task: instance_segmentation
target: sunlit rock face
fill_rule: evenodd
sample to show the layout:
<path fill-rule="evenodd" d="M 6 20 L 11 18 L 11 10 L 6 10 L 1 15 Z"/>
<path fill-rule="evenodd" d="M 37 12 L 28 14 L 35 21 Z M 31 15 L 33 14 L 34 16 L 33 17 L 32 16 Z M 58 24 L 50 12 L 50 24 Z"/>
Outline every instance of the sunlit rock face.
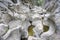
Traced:
<path fill-rule="evenodd" d="M 55 33 L 55 24 L 51 19 L 50 20 L 51 16 L 53 17 L 51 14 L 46 12 L 46 10 L 39 6 L 40 7 L 36 6 L 33 6 L 33 8 L 29 8 L 30 3 L 29 5 L 28 3 L 28 6 L 23 4 L 21 1 L 22 0 L 15 0 L 17 1 L 13 0 L 1 0 L 0 3 L 0 35 L 2 39 L 7 40 L 48 40 L 48 36 L 49 37 Z M 47 31 L 44 30 L 45 24 L 47 28 L 48 25 L 49 29 L 47 30 L 46 28 Z"/>

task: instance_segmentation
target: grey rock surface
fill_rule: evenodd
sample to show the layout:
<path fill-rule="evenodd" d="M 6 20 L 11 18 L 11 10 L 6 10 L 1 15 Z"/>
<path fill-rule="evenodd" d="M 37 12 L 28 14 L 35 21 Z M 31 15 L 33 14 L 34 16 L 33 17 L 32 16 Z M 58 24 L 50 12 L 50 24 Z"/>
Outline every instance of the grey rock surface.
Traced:
<path fill-rule="evenodd" d="M 45 15 L 42 15 L 45 14 L 46 10 L 41 7 L 35 6 L 32 9 L 29 8 L 30 6 L 29 6 L 30 4 L 24 5 L 21 3 L 21 0 L 17 0 L 19 2 L 15 3 L 12 1 L 11 0 L 0 0 L 0 35 L 1 37 L 0 37 L 0 40 L 3 40 L 5 37 L 4 36 L 10 30 L 10 32 L 11 32 L 7 38 L 7 39 L 4 40 L 20 40 L 22 35 L 24 36 L 22 38 L 26 37 L 25 38 L 28 37 L 28 28 L 30 25 L 34 25 L 36 27 L 37 25 L 38 27 L 42 25 L 39 25 L 40 23 L 38 20 L 40 20 L 40 19 L 44 19 L 45 17 L 48 18 L 48 17 L 45 16 Z M 48 32 L 48 34 L 45 35 L 45 37 L 44 37 L 45 38 L 46 36 L 50 36 L 48 34 L 51 34 L 52 33 L 53 35 L 51 37 L 49 37 L 49 40 L 60 40 L 60 0 L 59 0 L 56 2 L 58 5 L 57 9 L 54 12 L 55 13 L 55 23 L 56 23 L 56 30 L 57 32 L 53 34 L 53 31 L 54 29 L 53 30 Z M 36 30 L 40 28 L 36 28 L 35 31 L 37 31 L 37 35 L 39 36 L 38 34 L 39 34 L 40 31 L 42 31 L 42 29 L 39 31 L 39 30 Z M 46 6 L 49 5 L 50 0 L 46 0 L 48 2 L 48 4 L 46 4 Z M 33 21 L 32 24 L 29 21 Z M 5 24 L 5 25 L 1 25 L 1 23 Z M 17 28 L 15 30 L 13 30 L 14 28 Z M 32 37 L 32 38 L 35 38 L 35 37 Z M 53 0 L 54 2 L 55 0 Z M 44 18 L 42 18 L 43 16 Z M 7 27 L 6 25 L 8 25 Z M 11 30 L 13 30 L 12 32 Z M 36 40 L 38 40 L 37 38 Z M 44 38 L 43 40 L 45 40 Z M 30 19 L 30 18 L 32 18 Z M 35 20 L 37 20 L 35 21 Z M 22 26 L 20 27 L 20 26 Z M 12 29 L 10 30 L 10 29 Z M 52 0 L 51 0 L 52 1 Z M 2 1 L 2 2 L 1 1 Z M 51 4 L 50 4 L 51 5 Z M 53 4 L 52 4 L 53 5 Z M 44 6 L 45 7 L 45 6 Z M 32 10 L 32 11 L 31 11 Z M 37 13 L 38 13 L 38 14 Z M 41 17 L 41 18 L 40 17 Z M 42 24 L 42 23 L 41 23 Z M 52 26 L 53 27 L 53 26 Z M 41 28 L 41 27 L 40 27 Z M 44 32 L 43 32 L 44 33 Z M 7 36 L 7 35 L 6 35 Z M 44 36 L 44 35 L 43 35 Z M 48 38 L 48 37 L 47 37 Z M 32 39 L 31 39 L 32 40 Z M 40 40 L 40 39 L 39 39 Z M 42 39 L 41 39 L 42 40 Z M 46 40 L 47 40 L 47 39 Z"/>

